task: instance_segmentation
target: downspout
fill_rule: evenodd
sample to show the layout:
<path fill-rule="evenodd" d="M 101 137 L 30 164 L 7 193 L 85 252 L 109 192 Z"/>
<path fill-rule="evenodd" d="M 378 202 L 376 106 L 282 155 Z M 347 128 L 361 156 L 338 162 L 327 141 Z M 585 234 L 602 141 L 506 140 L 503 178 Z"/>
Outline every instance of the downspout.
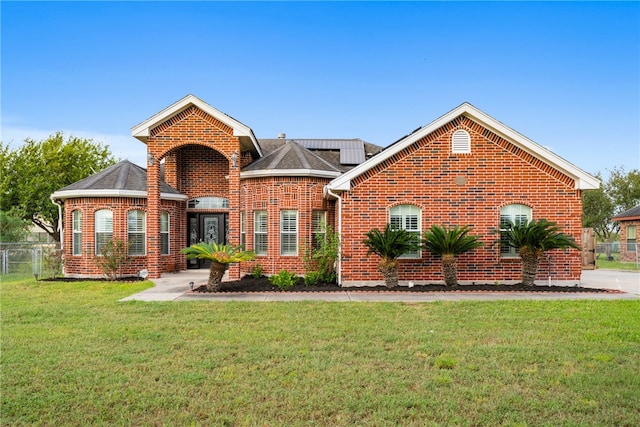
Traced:
<path fill-rule="evenodd" d="M 341 269 L 342 249 L 342 199 L 340 195 L 333 193 L 327 184 L 324 188 L 325 198 L 327 194 L 331 196 L 336 198 L 338 202 L 337 217 L 337 224 L 339 240 L 338 252 L 337 263 L 337 277 L 338 285 L 342 287 L 342 273 Z"/>
<path fill-rule="evenodd" d="M 52 197 L 50 197 L 51 202 L 57 206 L 58 206 L 58 214 L 59 212 L 58 220 L 57 229 L 59 233 L 60 241 L 60 249 L 63 250 L 64 248 L 64 237 L 62 223 L 62 205 L 58 202 Z"/>

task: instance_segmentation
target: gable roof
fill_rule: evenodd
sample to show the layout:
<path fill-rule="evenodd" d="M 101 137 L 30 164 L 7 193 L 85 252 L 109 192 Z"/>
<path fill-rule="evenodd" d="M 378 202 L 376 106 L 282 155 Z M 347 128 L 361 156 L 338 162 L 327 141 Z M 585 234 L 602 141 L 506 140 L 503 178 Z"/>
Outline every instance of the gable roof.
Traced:
<path fill-rule="evenodd" d="M 303 147 L 295 141 L 289 140 L 284 145 L 260 159 L 243 168 L 241 172 L 241 178 L 245 178 L 271 176 L 311 176 L 329 178 L 334 178 L 343 173 L 336 167 L 311 151 Z"/>
<path fill-rule="evenodd" d="M 232 128 L 233 130 L 233 135 L 239 137 L 243 148 L 253 152 L 259 156 L 263 155 L 257 139 L 250 128 L 237 120 L 215 108 L 193 95 L 189 94 L 183 98 L 139 124 L 131 128 L 132 136 L 138 139 L 146 144 L 150 134 L 150 130 L 185 110 L 193 105 L 213 117 Z"/>
<path fill-rule="evenodd" d="M 615 221 L 620 221 L 640 219 L 640 205 L 637 206 L 621 213 L 611 218 Z"/>
<path fill-rule="evenodd" d="M 145 169 L 127 160 L 123 160 L 93 175 L 76 182 L 57 191 L 52 194 L 51 198 L 55 200 L 62 200 L 70 198 L 83 197 L 122 197 L 147 198 L 147 173 Z M 187 196 L 182 194 L 178 191 L 164 182 L 160 182 L 160 187 L 161 199 L 178 200 L 186 200 Z"/>
<path fill-rule="evenodd" d="M 327 187 L 331 190 L 340 191 L 348 191 L 351 187 L 351 180 L 374 167 L 458 117 L 464 115 L 512 143 L 516 146 L 570 177 L 574 179 L 576 189 L 586 190 L 599 188 L 600 184 L 599 180 L 581 169 L 483 112 L 469 103 L 465 102 L 429 124 L 422 127 L 397 141 L 375 156 L 330 182 Z"/>

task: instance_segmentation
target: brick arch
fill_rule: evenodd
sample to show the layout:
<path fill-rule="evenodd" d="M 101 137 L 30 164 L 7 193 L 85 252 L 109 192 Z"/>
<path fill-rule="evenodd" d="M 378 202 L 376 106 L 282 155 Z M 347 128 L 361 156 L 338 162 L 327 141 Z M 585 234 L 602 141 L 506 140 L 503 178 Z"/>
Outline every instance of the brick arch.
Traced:
<path fill-rule="evenodd" d="M 229 198 L 229 173 L 231 161 L 225 153 L 201 143 L 184 143 L 165 152 L 165 182 L 190 198 L 209 196 Z"/>

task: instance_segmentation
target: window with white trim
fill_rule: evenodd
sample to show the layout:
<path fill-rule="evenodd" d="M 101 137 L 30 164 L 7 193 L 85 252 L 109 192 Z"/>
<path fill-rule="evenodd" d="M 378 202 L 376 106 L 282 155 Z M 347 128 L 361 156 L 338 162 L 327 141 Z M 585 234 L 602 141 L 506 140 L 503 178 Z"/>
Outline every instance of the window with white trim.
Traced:
<path fill-rule="evenodd" d="M 162 211 L 160 218 L 160 225 L 161 247 L 161 255 L 168 255 L 170 252 L 170 230 L 169 213 L 166 211 Z"/>
<path fill-rule="evenodd" d="M 626 231 L 626 235 L 627 251 L 634 252 L 636 251 L 637 237 L 636 231 L 636 226 L 634 225 L 628 225 Z"/>
<path fill-rule="evenodd" d="M 267 211 L 254 211 L 254 252 L 258 255 L 267 255 Z"/>
<path fill-rule="evenodd" d="M 468 132 L 464 130 L 458 130 L 452 134 L 452 153 L 471 153 L 471 141 L 470 136 Z"/>
<path fill-rule="evenodd" d="M 82 210 L 74 210 L 72 214 L 72 228 L 73 232 L 72 245 L 72 255 L 82 255 Z"/>
<path fill-rule="evenodd" d="M 128 254 L 131 256 L 141 256 L 146 254 L 146 223 L 145 212 L 141 210 L 133 210 L 128 212 Z"/>
<path fill-rule="evenodd" d="M 95 255 L 102 255 L 102 249 L 106 243 L 112 240 L 113 236 L 113 212 L 107 209 L 103 209 L 95 212 L 95 222 L 94 220 L 95 228 Z"/>
<path fill-rule="evenodd" d="M 316 249 L 320 248 L 326 239 L 326 211 L 312 211 L 312 247 Z"/>
<path fill-rule="evenodd" d="M 293 256 L 297 255 L 298 225 L 298 212 L 295 210 L 283 210 L 280 214 L 280 254 L 284 256 Z"/>
<path fill-rule="evenodd" d="M 532 218 L 532 209 L 528 206 L 520 204 L 510 204 L 512 205 L 507 205 L 501 208 L 500 213 L 500 229 L 501 233 L 500 256 L 504 258 L 514 258 L 519 257 L 517 249 L 508 245 L 506 236 L 507 226 L 510 222 L 516 225 L 523 225 L 529 222 Z"/>
<path fill-rule="evenodd" d="M 417 206 L 408 204 L 406 205 L 398 205 L 391 208 L 389 222 L 392 228 L 397 229 L 402 229 L 414 233 L 420 238 L 421 234 L 421 209 Z M 407 252 L 400 257 L 402 258 L 421 258 L 421 251 L 419 250 Z"/>

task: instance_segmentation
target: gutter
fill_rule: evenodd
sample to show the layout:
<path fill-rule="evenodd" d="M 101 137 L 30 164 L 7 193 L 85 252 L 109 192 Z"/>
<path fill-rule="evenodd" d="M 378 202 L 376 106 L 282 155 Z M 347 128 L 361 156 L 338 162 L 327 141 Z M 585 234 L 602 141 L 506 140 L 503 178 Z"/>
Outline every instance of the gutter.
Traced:
<path fill-rule="evenodd" d="M 328 185 L 324 187 L 324 196 L 331 195 L 329 196 L 335 197 L 338 201 L 337 220 L 338 224 L 337 224 L 339 240 L 338 253 L 336 270 L 338 275 L 337 280 L 339 286 L 342 286 L 342 273 L 341 269 L 342 251 L 342 200 L 341 196 L 337 194 L 332 192 Z"/>

